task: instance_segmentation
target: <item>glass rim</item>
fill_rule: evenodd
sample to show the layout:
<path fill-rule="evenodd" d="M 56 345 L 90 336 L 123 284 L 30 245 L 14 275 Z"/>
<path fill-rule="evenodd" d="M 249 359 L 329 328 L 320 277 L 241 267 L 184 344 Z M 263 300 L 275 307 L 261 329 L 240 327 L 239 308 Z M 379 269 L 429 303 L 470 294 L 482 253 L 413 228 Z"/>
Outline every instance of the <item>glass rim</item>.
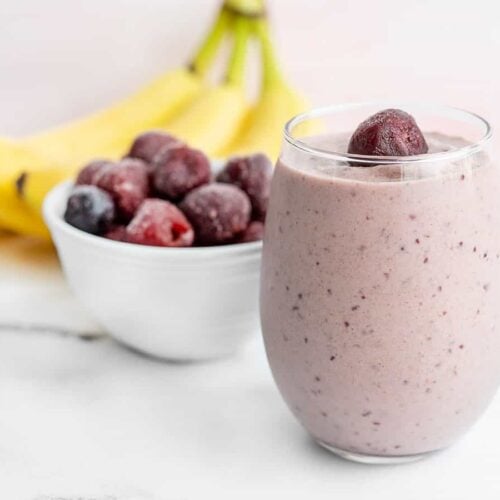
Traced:
<path fill-rule="evenodd" d="M 316 156 L 332 160 L 365 164 L 389 165 L 394 164 L 409 163 L 413 164 L 426 162 L 451 160 L 465 157 L 482 150 L 492 137 L 492 127 L 488 121 L 478 114 L 461 108 L 428 102 L 410 101 L 397 101 L 382 100 L 378 101 L 371 101 L 355 102 L 318 107 L 294 116 L 284 125 L 284 139 L 291 145 L 303 151 Z M 306 141 L 293 137 L 292 131 L 298 125 L 307 120 L 319 118 L 338 112 L 357 108 L 380 105 L 382 109 L 389 107 L 394 108 L 419 107 L 461 114 L 475 120 L 484 127 L 484 132 L 480 139 L 470 144 L 448 151 L 407 156 L 386 156 L 364 155 L 332 151 L 310 145 Z"/>

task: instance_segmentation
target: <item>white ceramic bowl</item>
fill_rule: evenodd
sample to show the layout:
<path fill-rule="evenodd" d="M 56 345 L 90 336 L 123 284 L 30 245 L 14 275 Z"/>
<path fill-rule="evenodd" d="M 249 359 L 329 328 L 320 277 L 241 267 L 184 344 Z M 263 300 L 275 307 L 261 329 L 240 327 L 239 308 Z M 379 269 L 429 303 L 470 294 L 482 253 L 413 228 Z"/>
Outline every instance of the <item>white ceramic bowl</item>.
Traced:
<path fill-rule="evenodd" d="M 223 357 L 232 353 L 242 346 L 259 328 L 258 309 L 258 293 L 261 252 L 261 242 L 202 248 L 161 248 L 117 242 L 88 234 L 73 227 L 64 221 L 63 214 L 72 183 L 66 182 L 55 187 L 48 195 L 44 204 L 44 216 L 52 235 L 67 279 L 72 290 L 93 316 L 114 338 L 135 349 L 154 356 L 174 360 L 198 360 Z"/>

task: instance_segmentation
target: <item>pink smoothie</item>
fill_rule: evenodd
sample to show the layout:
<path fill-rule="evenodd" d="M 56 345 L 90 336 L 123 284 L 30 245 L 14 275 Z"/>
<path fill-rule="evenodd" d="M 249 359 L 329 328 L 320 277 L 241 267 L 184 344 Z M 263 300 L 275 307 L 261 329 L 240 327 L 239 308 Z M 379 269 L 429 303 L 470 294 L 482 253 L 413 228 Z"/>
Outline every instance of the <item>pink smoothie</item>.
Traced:
<path fill-rule="evenodd" d="M 276 167 L 266 227 L 262 272 L 261 303 L 262 327 L 270 365 L 280 390 L 293 413 L 316 440 L 339 449 L 375 456 L 413 455 L 446 447 L 464 433 L 479 417 L 493 397 L 500 380 L 500 173 L 483 152 L 415 176 L 409 171 L 402 180 L 397 167 L 345 167 L 334 171 L 302 156 L 287 155 Z M 461 141 L 436 134 L 426 134 L 432 152 L 455 148 Z M 328 142 L 336 151 L 345 149 L 345 138 L 317 138 L 317 142 Z"/>

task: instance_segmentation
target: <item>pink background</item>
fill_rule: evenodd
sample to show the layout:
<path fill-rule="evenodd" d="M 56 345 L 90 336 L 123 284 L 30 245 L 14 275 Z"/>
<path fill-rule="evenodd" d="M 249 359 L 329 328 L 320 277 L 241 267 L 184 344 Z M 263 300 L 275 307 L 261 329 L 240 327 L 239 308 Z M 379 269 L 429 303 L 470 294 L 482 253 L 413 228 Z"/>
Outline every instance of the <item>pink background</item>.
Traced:
<path fill-rule="evenodd" d="M 291 80 L 307 94 L 315 105 L 378 98 L 424 99 L 472 109 L 495 123 L 500 119 L 500 104 L 496 90 L 500 83 L 500 30 L 498 1 L 492 0 L 461 1 L 455 0 L 379 0 L 375 1 L 329 0 L 268 0 L 279 52 Z M 0 9 L 0 133 L 4 135 L 22 134 L 67 119 L 108 104 L 112 99 L 124 95 L 155 75 L 186 60 L 202 35 L 218 4 L 218 0 L 88 0 L 82 1 L 52 0 L 1 0 Z"/>

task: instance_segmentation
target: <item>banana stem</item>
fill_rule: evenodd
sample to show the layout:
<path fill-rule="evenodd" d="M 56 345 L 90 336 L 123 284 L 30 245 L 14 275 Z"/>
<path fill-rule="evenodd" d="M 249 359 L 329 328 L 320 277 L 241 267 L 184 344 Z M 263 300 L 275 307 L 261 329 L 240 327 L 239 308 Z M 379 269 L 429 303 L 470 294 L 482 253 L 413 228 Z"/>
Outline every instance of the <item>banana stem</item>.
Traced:
<path fill-rule="evenodd" d="M 259 17 L 264 15 L 265 11 L 265 0 L 225 0 L 223 6 L 226 9 L 236 15 L 250 17 Z"/>
<path fill-rule="evenodd" d="M 222 8 L 214 24 L 202 43 L 189 66 L 190 70 L 201 76 L 204 76 L 208 70 L 219 48 L 222 41 L 228 30 L 231 14 L 226 9 Z"/>
<path fill-rule="evenodd" d="M 227 83 L 233 84 L 239 86 L 243 84 L 248 44 L 250 33 L 250 27 L 249 20 L 243 17 L 236 17 L 234 20 L 234 45 L 228 67 L 226 78 Z"/>
<path fill-rule="evenodd" d="M 274 85 L 285 85 L 285 79 L 279 66 L 278 61 L 270 35 L 268 22 L 264 19 L 259 19 L 254 21 L 254 30 L 260 43 L 262 62 L 262 85 L 264 89 Z"/>

